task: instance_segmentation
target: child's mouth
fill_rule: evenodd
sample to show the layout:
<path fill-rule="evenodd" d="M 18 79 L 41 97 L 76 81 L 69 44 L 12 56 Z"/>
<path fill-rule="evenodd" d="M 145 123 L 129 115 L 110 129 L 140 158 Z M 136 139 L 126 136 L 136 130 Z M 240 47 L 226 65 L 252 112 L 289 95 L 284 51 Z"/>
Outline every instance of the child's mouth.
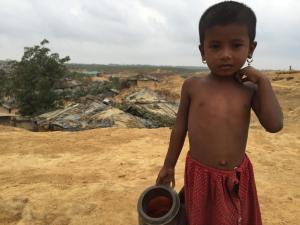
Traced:
<path fill-rule="evenodd" d="M 233 67 L 233 65 L 229 64 L 225 64 L 218 66 L 223 69 L 228 69 Z"/>

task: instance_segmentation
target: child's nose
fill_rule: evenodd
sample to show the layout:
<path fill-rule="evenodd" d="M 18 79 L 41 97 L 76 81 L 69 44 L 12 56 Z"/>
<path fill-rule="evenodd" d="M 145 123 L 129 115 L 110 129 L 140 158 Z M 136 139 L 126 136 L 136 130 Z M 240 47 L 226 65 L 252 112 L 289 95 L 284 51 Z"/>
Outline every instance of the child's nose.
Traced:
<path fill-rule="evenodd" d="M 221 53 L 221 59 L 226 60 L 226 59 L 230 59 L 232 57 L 232 53 L 230 49 L 228 48 L 224 48 Z"/>

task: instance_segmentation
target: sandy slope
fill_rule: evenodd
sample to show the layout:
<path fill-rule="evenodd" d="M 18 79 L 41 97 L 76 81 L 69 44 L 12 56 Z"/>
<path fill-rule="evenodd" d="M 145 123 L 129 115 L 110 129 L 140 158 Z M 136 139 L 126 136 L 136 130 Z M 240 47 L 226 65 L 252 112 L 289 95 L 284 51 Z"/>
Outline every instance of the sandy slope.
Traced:
<path fill-rule="evenodd" d="M 137 225 L 136 202 L 141 192 L 148 186 L 154 183 L 157 173 L 163 161 L 168 144 L 170 132 L 170 128 L 150 129 L 129 129 L 107 128 L 72 133 L 68 132 L 34 133 L 19 129 L 0 126 L 0 224 L 36 224 L 41 225 L 52 224 L 56 225 L 73 224 Z M 286 116 L 284 130 L 277 134 L 268 134 L 259 125 L 256 119 L 252 120 L 249 136 L 248 147 L 248 152 L 254 166 L 264 225 L 299 225 L 300 193 L 300 171 L 299 166 L 300 154 L 300 96 L 299 81 L 300 73 L 295 79 L 287 81 L 283 80 L 273 82 Z M 183 178 L 184 160 L 188 145 L 187 140 L 177 166 L 177 191 L 182 186 Z"/>

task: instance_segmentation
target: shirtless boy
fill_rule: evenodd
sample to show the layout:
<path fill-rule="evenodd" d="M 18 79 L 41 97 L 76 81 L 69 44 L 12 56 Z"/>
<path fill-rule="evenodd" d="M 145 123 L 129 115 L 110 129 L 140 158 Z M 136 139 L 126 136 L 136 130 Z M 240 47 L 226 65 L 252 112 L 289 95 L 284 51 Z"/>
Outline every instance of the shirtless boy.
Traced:
<path fill-rule="evenodd" d="M 212 6 L 205 11 L 200 20 L 199 27 L 200 43 L 199 47 L 203 62 L 207 63 L 210 73 L 204 77 L 192 77 L 185 80 L 182 86 L 180 103 L 175 124 L 172 131 L 168 151 L 163 165 L 158 175 L 156 183 L 175 186 L 174 169 L 184 143 L 187 131 L 190 145 L 186 160 L 185 177 L 185 202 L 187 218 L 189 225 L 231 225 L 235 224 L 252 225 L 262 225 L 252 166 L 248 157 L 245 153 L 248 133 L 251 108 L 266 131 L 273 133 L 280 131 L 283 126 L 283 117 L 281 109 L 267 77 L 261 72 L 250 66 L 242 68 L 246 61 L 252 60 L 252 56 L 257 44 L 255 40 L 256 25 L 256 17 L 253 11 L 244 4 L 232 1 L 225 1 Z"/>

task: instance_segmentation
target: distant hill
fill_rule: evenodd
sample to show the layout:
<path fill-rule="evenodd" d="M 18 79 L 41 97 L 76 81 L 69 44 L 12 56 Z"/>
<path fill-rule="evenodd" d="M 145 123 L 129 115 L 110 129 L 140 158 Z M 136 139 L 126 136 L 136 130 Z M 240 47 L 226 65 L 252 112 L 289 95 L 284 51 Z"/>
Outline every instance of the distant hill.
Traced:
<path fill-rule="evenodd" d="M 153 65 L 146 65 L 134 64 L 130 65 L 112 64 L 89 64 L 71 63 L 67 63 L 66 65 L 68 69 L 79 72 L 82 71 L 87 74 L 92 73 L 98 73 L 96 72 L 103 73 L 120 73 L 125 71 L 135 73 L 170 73 L 175 74 L 173 73 L 187 74 L 196 72 L 207 71 L 207 67 L 193 66 L 173 66 L 159 65 L 161 66 Z M 0 59 L 0 66 L 6 64 L 10 61 L 13 61 L 11 60 L 4 60 Z"/>
<path fill-rule="evenodd" d="M 66 64 L 68 68 L 72 70 L 83 71 L 96 71 L 104 73 L 117 73 L 126 71 L 131 72 L 140 73 L 138 72 L 145 73 L 154 73 L 159 71 L 159 73 L 164 72 L 179 73 L 186 73 L 197 72 L 206 71 L 207 69 L 206 67 L 190 66 L 170 66 L 142 65 L 131 65 L 109 64 L 106 65 L 102 64 L 81 64 L 69 63 L 67 64 Z"/>

